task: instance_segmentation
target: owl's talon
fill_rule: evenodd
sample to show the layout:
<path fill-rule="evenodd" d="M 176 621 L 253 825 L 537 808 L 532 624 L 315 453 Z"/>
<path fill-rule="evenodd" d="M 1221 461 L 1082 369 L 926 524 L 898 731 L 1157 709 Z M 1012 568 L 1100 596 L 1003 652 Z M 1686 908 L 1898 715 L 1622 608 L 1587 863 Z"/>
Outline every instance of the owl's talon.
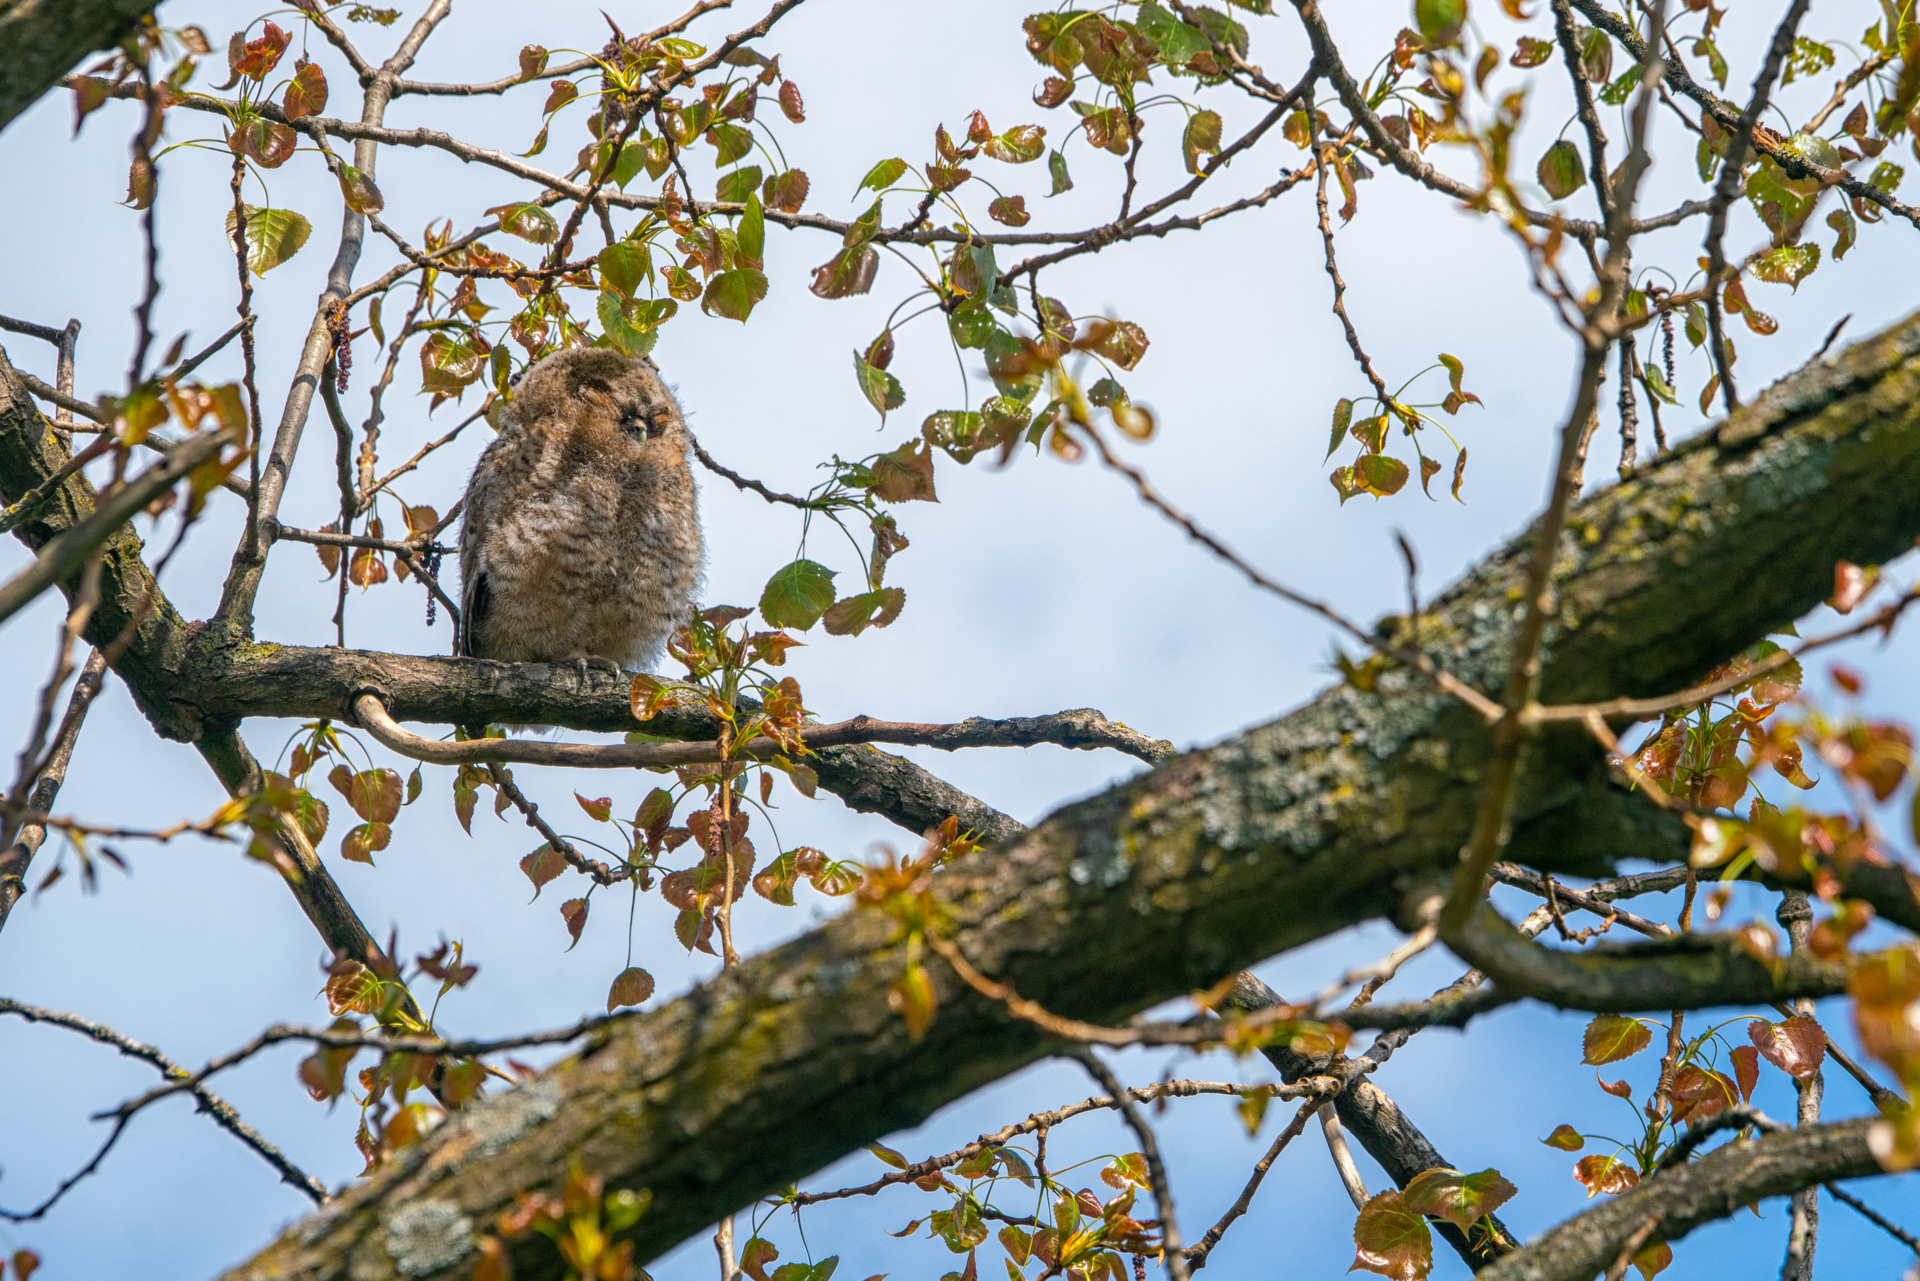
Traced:
<path fill-rule="evenodd" d="M 585 689 L 591 684 L 589 674 L 590 670 L 603 671 L 617 678 L 621 672 L 619 665 L 611 659 L 598 655 L 576 657 L 573 664 L 577 673 L 580 688 Z"/>

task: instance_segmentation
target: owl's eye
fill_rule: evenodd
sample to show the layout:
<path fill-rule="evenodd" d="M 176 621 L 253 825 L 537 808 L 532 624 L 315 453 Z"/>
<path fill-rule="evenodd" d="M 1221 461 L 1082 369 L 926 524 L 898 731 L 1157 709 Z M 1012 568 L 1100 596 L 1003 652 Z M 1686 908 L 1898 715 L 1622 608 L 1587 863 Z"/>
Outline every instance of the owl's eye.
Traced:
<path fill-rule="evenodd" d="M 651 424 L 643 413 L 636 409 L 628 409 L 622 412 L 619 422 L 621 430 L 638 441 L 644 442 L 651 434 Z"/>

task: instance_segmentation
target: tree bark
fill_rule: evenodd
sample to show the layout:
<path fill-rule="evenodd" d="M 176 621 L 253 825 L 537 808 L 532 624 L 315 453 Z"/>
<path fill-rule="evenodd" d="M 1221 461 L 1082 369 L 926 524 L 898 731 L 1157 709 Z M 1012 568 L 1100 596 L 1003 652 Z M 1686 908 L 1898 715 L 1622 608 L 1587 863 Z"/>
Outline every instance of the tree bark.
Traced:
<path fill-rule="evenodd" d="M 645 1260 L 716 1218 L 1050 1051 L 1048 1040 L 934 968 L 940 1013 L 917 1045 L 887 1007 L 886 990 L 905 960 L 882 913 L 855 911 L 631 1022 L 543 1076 L 451 1123 L 284 1236 L 232 1277 L 451 1277 L 470 1268 L 474 1242 L 520 1189 L 558 1188 L 572 1159 L 620 1187 L 650 1187 L 654 1206 L 631 1232 Z M 1296 712 L 1071 807 L 936 878 L 956 942 L 977 966 L 1062 1014 L 1111 1022 L 1261 958 L 1394 909 L 1396 890 L 1450 869 L 1469 826 L 1488 735 L 1474 717 L 1399 672 L 1386 672 L 1373 693 L 1333 688 Z M 1579 507 L 1571 521 L 1556 579 L 1562 614 L 1549 639 L 1545 692 L 1557 701 L 1679 688 L 1826 597 L 1836 558 L 1876 564 L 1908 546 L 1920 527 L 1920 321 L 1910 321 L 1786 382 L 1726 423 Z M 1529 758 L 1509 857 L 1541 868 L 1598 873 L 1624 857 L 1678 858 L 1685 829 L 1617 787 L 1586 740 L 1544 734 Z M 1526 539 L 1487 559 L 1421 619 L 1418 638 L 1459 677 L 1487 686 L 1505 669 Z M 557 1276 L 559 1260 L 540 1239 L 514 1247 L 516 1276 Z"/>
<path fill-rule="evenodd" d="M 109 48 L 135 30 L 140 19 L 155 7 L 155 0 L 0 0 L 0 80 L 0 129 L 25 110 L 88 53 Z"/>
<path fill-rule="evenodd" d="M 1693 1162 L 1660 1174 L 1578 1216 L 1477 1274 L 1478 1281 L 1586 1281 L 1612 1267 L 1633 1236 L 1652 1223 L 1644 1245 L 1676 1240 L 1696 1228 L 1739 1211 L 1744 1205 L 1830 1181 L 1882 1174 L 1865 1138 L 1875 1118 L 1859 1118 L 1839 1123 L 1813 1125 L 1728 1144 Z"/>

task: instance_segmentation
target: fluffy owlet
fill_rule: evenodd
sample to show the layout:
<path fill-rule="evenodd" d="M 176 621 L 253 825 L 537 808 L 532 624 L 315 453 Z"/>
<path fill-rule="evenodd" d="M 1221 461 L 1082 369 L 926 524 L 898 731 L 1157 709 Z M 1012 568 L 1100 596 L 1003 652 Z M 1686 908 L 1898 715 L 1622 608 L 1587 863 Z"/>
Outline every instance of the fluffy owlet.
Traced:
<path fill-rule="evenodd" d="M 680 410 L 653 363 L 599 347 L 561 351 L 537 363 L 521 378 L 496 440 L 484 451 L 469 482 L 460 539 L 462 619 L 459 653 L 499 661 L 564 663 L 613 669 L 639 668 L 656 660 L 667 636 L 690 617 L 701 574 L 703 547 L 689 462 L 690 442 Z"/>

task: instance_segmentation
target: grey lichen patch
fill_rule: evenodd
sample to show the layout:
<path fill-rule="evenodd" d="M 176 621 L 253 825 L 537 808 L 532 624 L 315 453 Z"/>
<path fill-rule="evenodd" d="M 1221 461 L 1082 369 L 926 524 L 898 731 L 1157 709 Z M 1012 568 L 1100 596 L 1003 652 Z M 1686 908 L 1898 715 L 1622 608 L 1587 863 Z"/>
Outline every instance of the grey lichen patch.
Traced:
<path fill-rule="evenodd" d="M 1826 471 L 1834 452 L 1833 442 L 1797 434 L 1777 438 L 1764 453 L 1770 457 L 1753 459 L 1748 464 L 1749 474 L 1740 499 L 1760 513 L 1772 512 L 1819 493 L 1826 487 Z"/>
<path fill-rule="evenodd" d="M 439 1200 L 428 1200 L 401 1206 L 387 1221 L 385 1245 L 397 1271 L 404 1276 L 424 1276 L 450 1269 L 462 1261 L 475 1247 L 474 1222 L 454 1204 Z"/>
<path fill-rule="evenodd" d="M 531 1127 L 549 1120 L 558 1113 L 561 1101 L 561 1090 L 558 1082 L 549 1075 L 534 1079 L 509 1092 L 485 1101 L 471 1109 L 465 1123 L 474 1141 L 474 1151 L 477 1156 L 491 1156 L 503 1149 Z"/>
<path fill-rule="evenodd" d="M 859 962 L 851 957 L 822 962 L 814 972 L 814 984 L 819 994 L 830 997 L 840 995 L 859 973 Z"/>

